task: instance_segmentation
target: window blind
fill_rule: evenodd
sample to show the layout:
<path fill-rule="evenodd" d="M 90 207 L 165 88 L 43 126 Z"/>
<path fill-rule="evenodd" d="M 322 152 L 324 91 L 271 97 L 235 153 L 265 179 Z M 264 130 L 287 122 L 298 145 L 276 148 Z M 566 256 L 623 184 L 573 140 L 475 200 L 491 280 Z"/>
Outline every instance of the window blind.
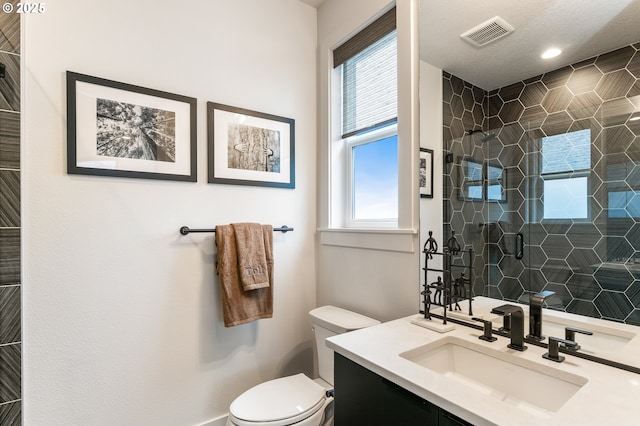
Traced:
<path fill-rule="evenodd" d="M 396 7 L 393 8 L 348 40 L 338 47 L 333 52 L 333 64 L 334 68 L 340 66 L 348 59 L 354 56 L 388 34 L 396 29 Z"/>
<path fill-rule="evenodd" d="M 343 138 L 396 121 L 397 117 L 397 40 L 395 28 L 395 7 L 362 31 L 339 47 L 334 52 L 334 66 L 342 66 L 342 130 Z"/>

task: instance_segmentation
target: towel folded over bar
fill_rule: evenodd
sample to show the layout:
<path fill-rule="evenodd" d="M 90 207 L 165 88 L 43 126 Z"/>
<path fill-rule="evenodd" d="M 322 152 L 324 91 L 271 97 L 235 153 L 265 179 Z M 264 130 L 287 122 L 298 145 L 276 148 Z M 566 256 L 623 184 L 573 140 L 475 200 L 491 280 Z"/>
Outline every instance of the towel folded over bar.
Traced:
<path fill-rule="evenodd" d="M 262 233 L 266 272 L 267 286 L 246 291 L 241 282 L 240 273 L 239 252 L 236 234 L 235 225 L 221 225 L 216 227 L 215 243 L 217 247 L 216 271 L 220 279 L 222 294 L 224 325 L 228 327 L 243 324 L 260 319 L 271 318 L 273 313 L 273 229 L 271 225 L 259 225 Z"/>
<path fill-rule="evenodd" d="M 270 228 L 263 231 L 263 226 L 257 223 L 235 223 L 230 225 L 234 228 L 238 261 L 238 270 L 240 281 L 244 290 L 249 291 L 269 286 L 269 280 L 265 250 L 265 236 L 268 231 L 271 240 L 272 229 L 271 225 L 263 225 Z"/>

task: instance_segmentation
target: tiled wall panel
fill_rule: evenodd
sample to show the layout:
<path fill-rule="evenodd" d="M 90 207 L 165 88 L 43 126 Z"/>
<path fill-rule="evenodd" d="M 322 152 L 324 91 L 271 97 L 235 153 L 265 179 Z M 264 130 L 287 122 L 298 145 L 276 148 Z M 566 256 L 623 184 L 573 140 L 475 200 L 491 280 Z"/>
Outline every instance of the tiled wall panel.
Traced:
<path fill-rule="evenodd" d="M 20 229 L 14 228 L 0 228 L 0 258 L 2 261 L 0 264 L 0 286 L 9 285 L 19 285 L 20 283 L 21 260 L 20 251 Z"/>
<path fill-rule="evenodd" d="M 16 401 L 0 405 L 0 425 L 21 425 L 21 405 L 20 401 Z"/>
<path fill-rule="evenodd" d="M 0 227 L 20 227 L 20 172 L 16 170 L 0 170 Z"/>
<path fill-rule="evenodd" d="M 0 13 L 0 51 L 19 54 L 20 52 L 20 22 L 19 15 L 15 13 Z M 18 2 L 14 0 L 6 3 L 13 3 L 14 5 Z"/>
<path fill-rule="evenodd" d="M 5 67 L 5 77 L 0 79 L 0 425 L 21 425 L 21 351 L 21 263 L 20 172 L 20 15 L 13 13 L 0 13 L 0 61 Z"/>
<path fill-rule="evenodd" d="M 5 64 L 5 77 L 0 80 L 0 110 L 20 111 L 20 56 L 18 55 L 4 52 L 0 52 L 0 63 Z"/>
<path fill-rule="evenodd" d="M 640 325 L 640 121 L 630 120 L 640 114 L 640 42 L 584 61 L 489 92 L 485 91 L 444 73 L 444 150 L 453 154 L 454 162 L 446 165 L 444 212 L 446 234 L 452 228 L 466 245 L 473 245 L 477 253 L 475 291 L 507 300 L 527 302 L 530 291 L 553 290 L 557 295 L 549 301 L 550 307 L 580 314 Z M 540 142 L 543 137 L 572 132 L 580 129 L 591 129 L 591 151 L 571 155 L 590 155 L 589 192 L 589 220 L 548 221 L 530 213 L 543 210 L 542 199 L 533 197 L 531 187 L 540 195 L 542 182 L 533 164 L 540 158 Z M 507 182 L 507 201 L 503 203 L 463 200 L 459 195 L 462 187 L 460 158 L 471 157 L 480 162 L 487 161 L 505 167 Z M 455 97 L 462 97 L 465 88 L 485 95 L 483 129 L 494 136 L 488 146 L 481 142 L 480 134 L 464 137 L 471 123 L 464 121 L 466 110 L 454 107 Z M 527 239 L 523 263 L 513 259 L 515 234 L 522 231 Z"/>
<path fill-rule="evenodd" d="M 0 111 L 0 169 L 7 169 L 18 170 L 20 167 L 20 113 Z"/>

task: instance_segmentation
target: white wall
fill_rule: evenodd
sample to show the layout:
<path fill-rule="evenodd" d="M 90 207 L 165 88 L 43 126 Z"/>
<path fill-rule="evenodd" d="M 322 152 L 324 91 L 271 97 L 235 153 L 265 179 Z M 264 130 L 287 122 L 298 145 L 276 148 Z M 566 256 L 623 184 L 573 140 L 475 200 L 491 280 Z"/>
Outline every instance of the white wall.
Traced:
<path fill-rule="evenodd" d="M 316 305 L 314 232 L 316 228 L 316 10 L 296 0 L 194 0 L 183 2 L 55 0 L 41 16 L 24 16 L 23 125 L 24 341 L 24 423 L 30 425 L 196 425 L 226 414 L 230 401 L 253 384 L 278 376 L 312 369 L 312 339 L 307 312 Z M 198 98 L 198 183 L 66 175 L 65 71 L 69 70 Z M 206 101 L 213 101 L 296 119 L 296 190 L 206 184 Z M 238 221 L 251 221 L 296 227 L 293 233 L 274 235 L 275 267 L 274 318 L 228 329 L 223 326 L 218 282 L 214 274 L 215 249 L 212 234 L 178 235 L 180 225 L 203 228 Z"/>
<path fill-rule="evenodd" d="M 381 320 L 388 320 L 418 312 L 419 307 L 418 204 L 417 184 L 418 128 L 418 88 L 419 68 L 417 46 L 417 0 L 397 0 L 399 63 L 399 158 L 402 165 L 399 178 L 399 224 L 402 229 L 396 232 L 367 233 L 359 232 L 338 232 L 326 229 L 329 223 L 328 188 L 330 134 L 327 129 L 330 118 L 330 75 L 329 68 L 331 51 L 379 15 L 391 2 L 387 0 L 327 0 L 318 10 L 319 76 L 319 141 L 318 146 L 319 168 L 319 222 L 321 230 L 318 242 L 318 304 L 332 304 L 354 310 Z"/>
<path fill-rule="evenodd" d="M 433 230 L 433 236 L 439 244 L 439 252 L 443 249 L 444 242 L 443 237 L 443 140 L 442 75 L 442 70 L 420 60 L 420 146 L 434 151 L 433 162 L 433 198 L 420 198 L 420 235 L 421 249 L 428 237 L 428 232 Z M 424 267 L 424 256 L 421 256 L 421 267 Z M 441 261 L 441 256 L 435 256 L 436 262 Z"/>

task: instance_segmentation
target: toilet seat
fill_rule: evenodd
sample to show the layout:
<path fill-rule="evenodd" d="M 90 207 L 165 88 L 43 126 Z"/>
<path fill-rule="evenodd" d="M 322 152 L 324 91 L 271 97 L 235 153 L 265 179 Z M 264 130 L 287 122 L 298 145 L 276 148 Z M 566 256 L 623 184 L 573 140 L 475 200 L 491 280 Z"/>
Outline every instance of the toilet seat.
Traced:
<path fill-rule="evenodd" d="M 299 374 L 272 380 L 257 385 L 245 392 L 233 401 L 230 407 L 230 417 L 235 425 L 242 426 L 257 426 L 261 425 L 278 426 L 290 425 L 310 417 L 324 406 L 327 399 L 324 388 L 303 374 Z"/>

